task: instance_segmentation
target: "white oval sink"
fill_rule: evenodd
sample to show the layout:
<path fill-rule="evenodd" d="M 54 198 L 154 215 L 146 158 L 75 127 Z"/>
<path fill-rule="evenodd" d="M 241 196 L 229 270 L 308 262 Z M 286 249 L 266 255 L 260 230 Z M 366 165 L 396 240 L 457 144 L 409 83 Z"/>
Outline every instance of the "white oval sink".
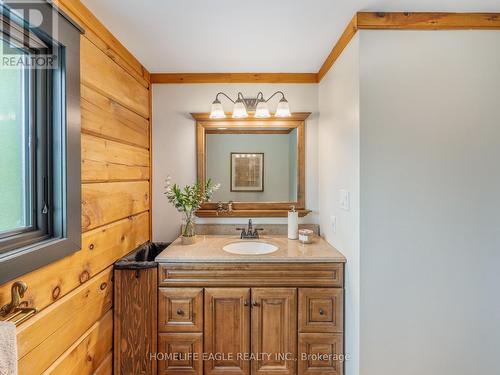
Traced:
<path fill-rule="evenodd" d="M 277 246 L 265 242 L 255 241 L 241 241 L 228 244 L 223 247 L 223 250 L 229 253 L 241 255 L 258 255 L 269 254 L 274 252 L 278 250 Z"/>

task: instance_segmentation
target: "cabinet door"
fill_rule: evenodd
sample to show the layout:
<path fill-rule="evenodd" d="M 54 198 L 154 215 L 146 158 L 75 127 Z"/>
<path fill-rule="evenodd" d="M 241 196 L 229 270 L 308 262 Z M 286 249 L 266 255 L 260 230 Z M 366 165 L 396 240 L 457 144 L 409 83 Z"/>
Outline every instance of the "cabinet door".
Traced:
<path fill-rule="evenodd" d="M 158 337 L 158 349 L 157 358 L 159 375 L 203 375 L 202 350 L 202 333 L 160 333 Z"/>
<path fill-rule="evenodd" d="M 205 342 L 205 375 L 232 374 L 230 375 L 249 374 L 249 360 L 245 355 L 250 350 L 250 288 L 206 288 L 205 293 L 205 327 L 204 332 Z"/>
<path fill-rule="evenodd" d="M 275 375 L 294 374 L 296 366 L 297 344 L 297 292 L 295 288 L 252 288 L 252 352 L 259 357 L 252 361 L 252 375 Z"/>

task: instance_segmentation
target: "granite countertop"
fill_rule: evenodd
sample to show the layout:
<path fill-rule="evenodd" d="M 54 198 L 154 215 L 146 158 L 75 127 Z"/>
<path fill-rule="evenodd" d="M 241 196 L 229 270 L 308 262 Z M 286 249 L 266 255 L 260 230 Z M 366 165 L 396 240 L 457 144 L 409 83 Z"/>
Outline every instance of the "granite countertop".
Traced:
<path fill-rule="evenodd" d="M 175 262 L 243 262 L 247 263 L 276 262 L 346 262 L 345 256 L 332 246 L 321 237 L 314 236 L 312 244 L 303 244 L 296 240 L 288 240 L 286 235 L 261 236 L 258 240 L 253 239 L 240 240 L 239 236 L 231 235 L 199 235 L 195 244 L 189 245 L 182 245 L 179 237 L 168 247 L 159 254 L 155 260 L 160 263 Z M 278 247 L 278 250 L 271 254 L 257 255 L 241 255 L 228 253 L 222 249 L 226 244 L 239 241 L 257 241 L 270 243 Z"/>

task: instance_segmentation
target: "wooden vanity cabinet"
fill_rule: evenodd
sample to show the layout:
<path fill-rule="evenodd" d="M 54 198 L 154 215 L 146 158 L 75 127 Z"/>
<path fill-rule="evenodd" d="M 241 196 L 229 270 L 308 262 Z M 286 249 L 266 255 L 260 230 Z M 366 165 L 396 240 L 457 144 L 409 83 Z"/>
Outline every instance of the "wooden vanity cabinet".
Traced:
<path fill-rule="evenodd" d="M 158 361 L 158 374 L 165 375 L 338 375 L 343 374 L 343 363 L 336 358 L 343 351 L 343 298 L 343 263 L 239 264 L 189 264 L 173 263 L 160 265 L 158 312 L 159 350 L 164 355 L 186 354 L 180 358 Z"/>

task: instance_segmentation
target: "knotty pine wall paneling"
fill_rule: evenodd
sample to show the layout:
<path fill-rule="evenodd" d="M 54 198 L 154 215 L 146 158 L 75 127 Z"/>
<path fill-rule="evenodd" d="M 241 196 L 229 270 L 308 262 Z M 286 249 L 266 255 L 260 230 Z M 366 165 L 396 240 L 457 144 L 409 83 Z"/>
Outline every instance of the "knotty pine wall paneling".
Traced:
<path fill-rule="evenodd" d="M 95 17 L 79 0 L 59 0 L 54 3 L 86 30 L 81 39 L 81 57 L 82 225 L 82 250 L 18 278 L 29 284 L 25 299 L 40 312 L 18 327 L 19 375 L 57 374 L 72 375 L 108 375 L 112 373 L 113 298 L 112 265 L 116 260 L 150 239 L 150 127 L 151 113 L 150 76 L 146 70 Z M 0 285 L 0 306 L 10 301 L 11 282 Z"/>

